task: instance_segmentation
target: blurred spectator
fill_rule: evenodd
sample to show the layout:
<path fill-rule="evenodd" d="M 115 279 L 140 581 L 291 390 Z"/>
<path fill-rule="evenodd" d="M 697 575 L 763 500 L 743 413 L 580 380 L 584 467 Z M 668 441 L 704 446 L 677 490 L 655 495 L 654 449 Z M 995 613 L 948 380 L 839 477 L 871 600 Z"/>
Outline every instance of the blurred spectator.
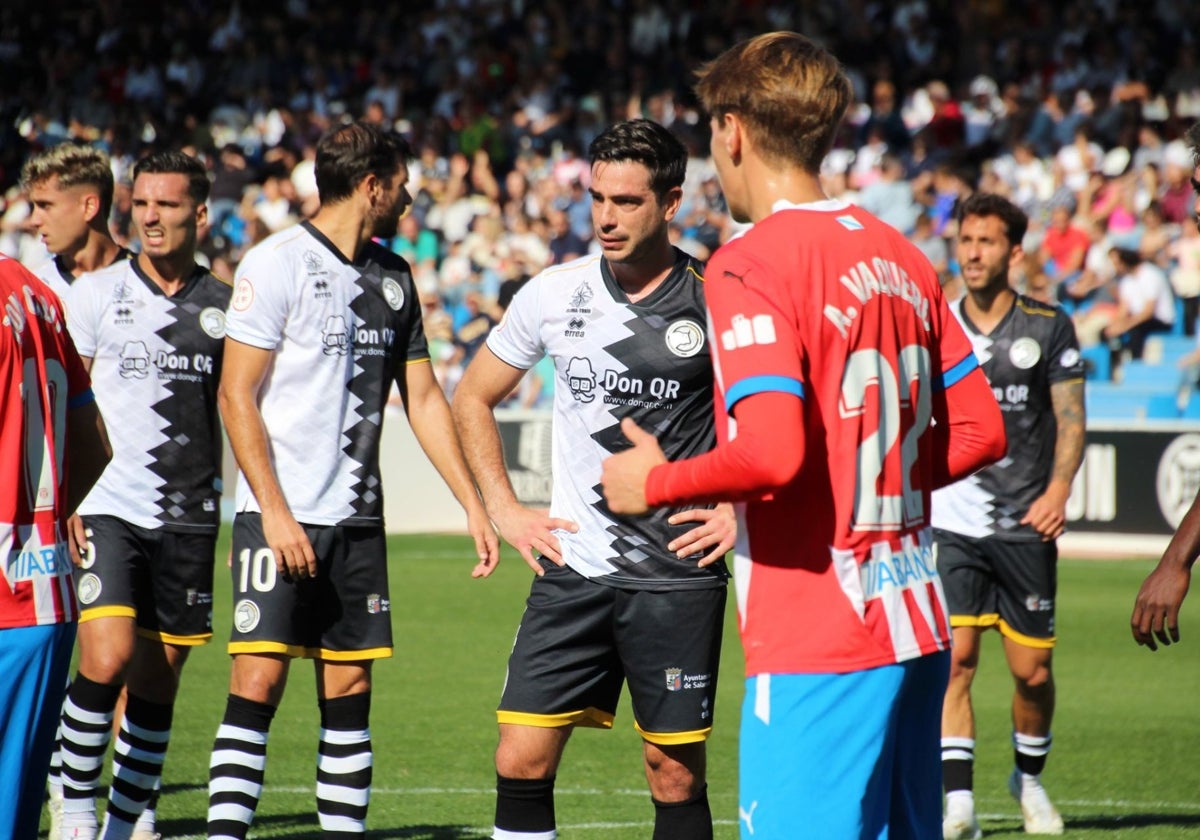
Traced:
<path fill-rule="evenodd" d="M 1181 225 L 1181 233 L 1178 239 L 1168 245 L 1167 253 L 1171 263 L 1170 282 L 1175 293 L 1183 302 L 1184 321 L 1183 326 L 1185 334 L 1189 336 L 1195 335 L 1197 331 L 1197 317 L 1200 312 L 1200 231 L 1197 227 L 1197 221 L 1194 216 L 1185 220 Z"/>
<path fill-rule="evenodd" d="M 921 209 L 914 199 L 911 185 L 904 177 L 903 164 L 898 156 L 887 151 L 881 156 L 878 178 L 859 192 L 858 205 L 906 235 L 913 233 L 917 218 L 921 213 Z"/>
<path fill-rule="evenodd" d="M 1047 273 L 1056 286 L 1068 290 L 1079 279 L 1090 243 L 1087 232 L 1073 223 L 1076 206 L 1074 198 L 1067 195 L 1054 201 L 1051 206 L 1049 223 L 1043 237 L 1039 256 Z"/>
<path fill-rule="evenodd" d="M 1165 272 L 1159 267 L 1144 261 L 1135 250 L 1114 247 L 1111 252 L 1118 279 L 1118 307 L 1114 318 L 1104 329 L 1103 334 L 1108 339 L 1110 349 L 1115 353 L 1126 350 L 1132 359 L 1141 359 L 1146 339 L 1149 334 L 1170 331 L 1175 319 L 1174 297 Z"/>

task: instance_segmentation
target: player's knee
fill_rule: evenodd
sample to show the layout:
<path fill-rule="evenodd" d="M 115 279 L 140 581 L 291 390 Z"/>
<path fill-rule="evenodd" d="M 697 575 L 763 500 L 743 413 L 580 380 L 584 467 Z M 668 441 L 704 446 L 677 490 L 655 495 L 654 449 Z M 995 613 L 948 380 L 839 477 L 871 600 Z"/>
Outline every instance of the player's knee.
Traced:
<path fill-rule="evenodd" d="M 119 685 L 124 683 L 131 658 L 130 651 L 118 648 L 94 645 L 89 649 L 81 649 L 80 657 L 79 672 L 94 682 L 106 685 Z"/>
<path fill-rule="evenodd" d="M 682 802 L 694 797 L 705 786 L 705 752 L 703 743 L 662 746 L 646 742 L 644 752 L 646 775 L 654 798 L 661 802 Z"/>
<path fill-rule="evenodd" d="M 548 779 L 554 777 L 557 769 L 558 757 L 554 749 L 536 747 L 502 735 L 495 756 L 496 771 L 500 776 L 511 779 Z"/>
<path fill-rule="evenodd" d="M 1040 695 L 1053 688 L 1053 676 L 1049 664 L 1040 664 L 1028 668 L 1019 673 L 1014 674 L 1015 679 L 1018 689 L 1022 694 L 1035 695 Z"/>

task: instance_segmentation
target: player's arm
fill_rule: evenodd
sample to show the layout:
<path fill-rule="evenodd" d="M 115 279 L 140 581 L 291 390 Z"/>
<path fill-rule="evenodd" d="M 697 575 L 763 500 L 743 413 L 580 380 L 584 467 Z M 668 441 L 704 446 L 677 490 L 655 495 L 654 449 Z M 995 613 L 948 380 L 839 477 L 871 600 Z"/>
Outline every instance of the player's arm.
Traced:
<path fill-rule="evenodd" d="M 264 537 L 275 558 L 279 572 L 294 579 L 314 578 L 317 570 L 315 554 L 305 531 L 292 515 L 270 460 L 268 437 L 257 399 L 275 351 L 243 343 L 226 336 L 218 397 L 220 411 L 233 454 L 261 509 Z"/>
<path fill-rule="evenodd" d="M 1179 610 L 1189 589 L 1191 570 L 1200 551 L 1200 493 L 1198 493 L 1154 570 L 1145 579 L 1137 594 L 1131 620 L 1131 631 L 1136 642 L 1156 652 L 1158 641 L 1165 646 L 1179 641 Z"/>
<path fill-rule="evenodd" d="M 503 362 L 486 343 L 476 354 L 455 390 L 452 410 L 455 424 L 470 469 L 474 476 L 488 513 L 503 538 L 518 550 L 535 574 L 542 574 L 542 568 L 533 555 L 535 551 L 561 566 L 562 562 L 560 545 L 553 531 L 560 529 L 576 531 L 579 526 L 567 520 L 550 517 L 547 511 L 532 510 L 521 505 L 513 489 L 505 466 L 502 446 L 493 410 L 521 380 L 524 370 Z"/>
<path fill-rule="evenodd" d="M 450 409 L 428 359 L 408 362 L 397 381 L 412 430 L 423 450 L 467 514 L 469 531 L 475 542 L 479 561 L 472 573 L 473 577 L 487 576 L 494 570 L 499 558 L 498 542 L 476 490 L 455 429 Z"/>
<path fill-rule="evenodd" d="M 99 465 L 99 470 L 86 488 L 80 488 L 79 495 L 75 496 L 75 482 L 85 480 L 84 476 L 75 477 L 74 473 L 77 467 L 75 458 L 74 439 L 76 435 L 75 423 L 80 423 L 79 433 L 84 439 L 93 433 L 89 430 L 93 420 L 84 414 L 77 417 L 74 410 L 68 412 L 68 437 L 70 464 L 68 475 L 67 507 L 68 515 L 66 526 L 69 548 L 73 564 L 81 567 L 86 558 L 88 544 L 86 530 L 81 517 L 75 512 L 101 474 L 112 456 L 111 445 L 108 439 L 106 427 L 103 431 L 103 445 L 107 450 L 103 465 Z M 85 375 L 90 374 L 94 357 L 79 355 L 78 358 Z M 104 425 L 98 407 L 93 400 L 92 404 L 96 414 L 95 420 Z"/>
<path fill-rule="evenodd" d="M 1057 427 L 1053 466 L 1048 484 L 1043 494 L 1032 503 L 1020 524 L 1031 524 L 1045 540 L 1054 540 L 1063 533 L 1066 521 L 1066 505 L 1074 477 L 1082 462 L 1085 434 L 1084 381 L 1080 379 L 1053 383 L 1049 388 Z"/>

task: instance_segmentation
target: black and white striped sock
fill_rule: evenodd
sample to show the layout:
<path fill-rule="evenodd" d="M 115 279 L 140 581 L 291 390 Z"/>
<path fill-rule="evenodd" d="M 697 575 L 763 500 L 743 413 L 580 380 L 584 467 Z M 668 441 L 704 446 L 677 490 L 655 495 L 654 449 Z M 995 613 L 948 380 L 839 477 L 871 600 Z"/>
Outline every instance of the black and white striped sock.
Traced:
<path fill-rule="evenodd" d="M 155 703 L 130 693 L 114 751 L 112 779 L 101 840 L 126 840 L 131 836 L 138 818 L 153 797 L 161 775 L 163 762 L 169 743 L 174 704 Z"/>
<path fill-rule="evenodd" d="M 72 684 L 64 704 L 60 727 L 63 794 L 63 828 L 96 826 L 95 797 L 107 747 L 111 737 L 112 722 L 120 687 L 100 684 L 78 674 Z"/>
<path fill-rule="evenodd" d="M 228 696 L 225 715 L 216 735 L 210 762 L 209 800 L 207 834 L 210 840 L 244 840 L 253 820 L 263 788 L 268 734 L 275 707 L 232 695 Z"/>
<path fill-rule="evenodd" d="M 370 797 L 373 758 L 369 727 L 370 691 L 343 697 L 319 701 L 321 717 L 320 741 L 318 755 L 316 797 L 320 826 L 326 837 L 360 837 L 366 832 L 365 823 Z"/>

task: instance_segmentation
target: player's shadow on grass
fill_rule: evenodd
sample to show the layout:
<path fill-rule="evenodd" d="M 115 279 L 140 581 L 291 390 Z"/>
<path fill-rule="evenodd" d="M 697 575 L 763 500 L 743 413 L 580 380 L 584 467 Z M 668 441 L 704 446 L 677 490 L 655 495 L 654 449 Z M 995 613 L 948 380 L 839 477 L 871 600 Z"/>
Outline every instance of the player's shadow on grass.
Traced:
<path fill-rule="evenodd" d="M 364 840 L 477 840 L 488 836 L 478 828 L 459 825 L 418 825 L 392 828 L 374 828 L 366 832 Z M 256 817 L 253 830 L 268 832 L 271 836 L 290 840 L 321 840 L 324 836 L 317 826 L 316 813 L 301 814 L 261 815 Z M 204 836 L 206 829 L 206 820 L 197 818 L 158 820 L 157 830 L 165 837 L 194 836 Z"/>
<path fill-rule="evenodd" d="M 1141 814 L 1111 815 L 1074 817 L 1066 818 L 1066 829 L 1092 829 L 1110 831 L 1145 828 L 1164 826 L 1180 828 L 1200 826 L 1200 813 L 1145 813 Z"/>

